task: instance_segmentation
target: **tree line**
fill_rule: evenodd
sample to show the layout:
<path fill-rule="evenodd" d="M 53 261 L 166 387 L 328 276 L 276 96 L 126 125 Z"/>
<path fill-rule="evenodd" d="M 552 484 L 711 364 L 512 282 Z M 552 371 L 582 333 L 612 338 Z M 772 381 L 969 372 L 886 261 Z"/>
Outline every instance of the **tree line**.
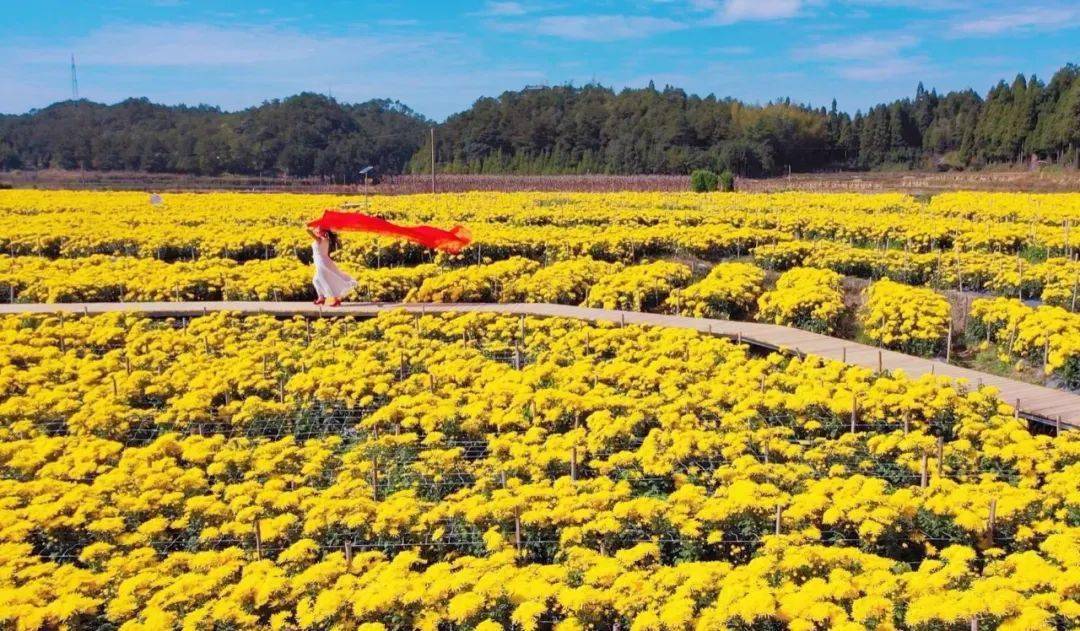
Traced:
<path fill-rule="evenodd" d="M 420 147 L 431 123 L 401 103 L 389 100 L 374 100 L 358 104 L 343 104 L 323 95 L 304 93 L 281 100 L 275 100 L 238 112 L 224 112 L 214 107 L 165 106 L 134 98 L 110 106 L 83 100 L 61 102 L 23 115 L 0 117 L 0 169 L 37 169 L 48 168 L 204 174 L 319 176 L 344 182 L 355 180 L 358 169 L 372 165 L 385 172 L 401 172 Z"/>
<path fill-rule="evenodd" d="M 440 171 L 464 173 L 688 173 L 698 167 L 748 176 L 840 169 L 978 168 L 991 165 L 1024 163 L 1034 157 L 1076 168 L 1080 162 L 1080 67 L 1069 63 L 1047 81 L 1021 75 L 993 86 L 984 97 L 972 89 L 941 94 L 919 85 L 913 98 L 898 99 L 851 115 L 832 106 L 817 108 L 784 100 L 754 106 L 731 98 L 691 95 L 675 87 L 614 90 L 598 85 L 527 88 L 481 99 L 436 127 L 436 157 Z M 429 120 L 396 101 L 379 100 L 349 105 L 321 95 L 305 93 L 237 112 L 224 112 L 214 107 L 161 106 L 139 98 L 109 106 L 83 100 L 63 102 L 22 115 L 0 117 L 0 168 L 55 168 L 217 174 L 319 176 L 338 181 L 356 181 L 358 170 L 371 164 L 384 172 L 425 172 L 430 169 Z"/>

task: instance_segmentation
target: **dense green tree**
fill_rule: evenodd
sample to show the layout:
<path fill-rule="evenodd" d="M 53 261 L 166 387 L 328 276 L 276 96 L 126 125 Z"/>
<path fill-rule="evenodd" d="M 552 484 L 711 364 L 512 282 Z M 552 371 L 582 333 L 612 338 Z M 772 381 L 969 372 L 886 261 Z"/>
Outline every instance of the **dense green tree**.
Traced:
<path fill-rule="evenodd" d="M 615 91 L 599 85 L 528 88 L 483 98 L 438 126 L 436 154 L 441 171 L 479 173 L 687 173 L 700 168 L 752 177 L 794 171 L 933 167 L 956 168 L 1023 161 L 1033 155 L 1080 169 L 1080 67 L 1070 63 L 1046 82 L 1019 74 L 1011 83 L 999 82 L 983 98 L 971 89 L 940 94 L 919 84 L 913 97 L 880 104 L 852 115 L 839 111 L 834 99 L 829 108 L 793 104 L 789 98 L 759 105 L 711 95 L 701 97 L 670 86 Z M 0 116 L 0 169 L 65 168 L 187 173 L 316 176 L 343 182 L 355 181 L 359 169 L 370 164 L 385 172 L 425 172 L 430 168 L 429 121 L 396 101 L 382 100 L 347 105 L 321 95 L 306 93 L 232 113 L 207 106 L 165 106 L 134 98 L 109 106 L 83 100 L 60 103 L 22 115 Z"/>

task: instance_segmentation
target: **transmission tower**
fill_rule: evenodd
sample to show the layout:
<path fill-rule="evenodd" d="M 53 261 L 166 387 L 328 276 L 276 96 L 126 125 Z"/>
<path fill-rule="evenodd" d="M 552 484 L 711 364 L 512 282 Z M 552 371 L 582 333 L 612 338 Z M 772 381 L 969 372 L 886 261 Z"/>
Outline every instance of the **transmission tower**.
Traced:
<path fill-rule="evenodd" d="M 75 61 L 73 53 L 71 56 L 71 78 L 72 100 L 78 100 L 79 96 L 77 75 Z"/>

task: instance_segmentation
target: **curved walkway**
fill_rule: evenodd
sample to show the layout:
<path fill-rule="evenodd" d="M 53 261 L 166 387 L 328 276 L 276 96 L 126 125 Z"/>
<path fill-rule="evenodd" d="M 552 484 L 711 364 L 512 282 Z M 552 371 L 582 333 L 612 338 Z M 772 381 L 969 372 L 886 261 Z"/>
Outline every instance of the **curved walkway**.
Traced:
<path fill-rule="evenodd" d="M 337 308 L 321 308 L 306 302 L 195 302 L 0 304 L 0 314 L 35 313 L 74 313 L 97 314 L 115 312 L 137 312 L 153 317 L 194 317 L 213 311 L 225 310 L 286 316 L 330 317 L 339 315 L 372 316 L 383 311 L 398 309 L 421 313 L 464 312 L 495 312 L 514 315 L 549 316 L 630 324 L 674 327 L 733 338 L 758 347 L 817 356 L 877 370 L 901 370 L 912 378 L 931 373 L 997 388 L 1003 401 L 1018 408 L 1021 415 L 1030 420 L 1061 427 L 1080 428 L 1080 395 L 1026 383 L 933 360 L 917 357 L 789 327 L 762 323 L 712 319 L 552 304 L 516 303 L 349 303 Z"/>

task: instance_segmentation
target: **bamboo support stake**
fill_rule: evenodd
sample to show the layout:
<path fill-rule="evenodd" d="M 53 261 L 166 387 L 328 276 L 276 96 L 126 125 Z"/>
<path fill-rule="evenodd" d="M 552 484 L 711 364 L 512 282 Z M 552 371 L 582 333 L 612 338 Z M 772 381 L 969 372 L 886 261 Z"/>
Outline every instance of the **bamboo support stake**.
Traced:
<path fill-rule="evenodd" d="M 514 352 L 514 363 L 515 369 L 520 370 L 522 369 L 523 362 L 522 353 L 520 345 L 516 345 Z"/>
<path fill-rule="evenodd" d="M 1020 400 L 1018 397 L 1015 401 L 1014 410 L 1014 418 L 1019 418 L 1020 408 Z"/>
<path fill-rule="evenodd" d="M 310 319 L 305 319 L 306 337 L 306 344 L 309 345 L 311 344 L 312 336 Z"/>
<path fill-rule="evenodd" d="M 525 315 L 523 314 L 519 316 L 519 339 L 522 344 L 526 343 L 525 342 L 525 334 L 526 330 L 525 323 Z"/>
<path fill-rule="evenodd" d="M 620 319 L 621 327 L 625 327 L 626 325 L 626 321 L 625 312 L 621 312 L 623 313 L 620 313 Z"/>
<path fill-rule="evenodd" d="M 877 351 L 878 365 L 878 371 L 877 371 L 879 375 L 883 373 L 883 363 L 882 352 L 880 349 Z"/>
<path fill-rule="evenodd" d="M 953 330 L 951 320 L 950 320 L 947 331 L 945 355 L 945 359 L 946 363 L 951 363 L 951 351 L 953 343 Z"/>
<path fill-rule="evenodd" d="M 400 355 L 399 375 L 401 380 L 405 380 L 407 377 L 407 373 L 408 369 L 405 357 L 403 352 L 401 352 Z"/>
<path fill-rule="evenodd" d="M 113 393 L 114 397 L 118 397 L 118 385 L 117 380 L 115 374 L 111 374 L 112 385 Z"/>
<path fill-rule="evenodd" d="M 842 349 L 842 362 L 846 364 L 847 362 L 847 348 L 845 345 Z"/>
<path fill-rule="evenodd" d="M 1043 369 L 1045 373 L 1047 369 L 1049 364 L 1049 356 L 1050 344 L 1049 335 L 1047 335 L 1046 340 L 1044 346 L 1044 354 Z"/>
<path fill-rule="evenodd" d="M 132 370 L 131 367 L 131 361 L 129 356 L 125 355 L 125 366 L 126 372 L 129 376 L 130 375 Z"/>
<path fill-rule="evenodd" d="M 285 377 L 286 376 L 282 375 L 279 381 L 279 399 L 280 403 L 285 403 Z"/>
<path fill-rule="evenodd" d="M 782 531 L 782 515 L 783 513 L 782 508 L 778 503 L 775 509 L 775 516 L 774 535 L 780 535 Z"/>
<path fill-rule="evenodd" d="M 351 573 L 352 567 L 353 555 L 352 542 L 350 541 L 346 541 L 344 547 L 345 558 L 346 564 L 346 570 Z"/>
<path fill-rule="evenodd" d="M 906 436 L 910 431 L 910 411 L 906 411 L 904 416 L 903 423 L 903 431 Z"/>
<path fill-rule="evenodd" d="M 571 480 L 576 481 L 577 477 L 577 451 L 576 446 L 571 447 L 570 468 L 570 472 Z"/>
<path fill-rule="evenodd" d="M 944 436 L 937 436 L 937 451 L 936 455 L 937 463 L 937 475 L 939 479 L 943 476 L 943 460 Z"/>
<path fill-rule="evenodd" d="M 921 457 L 921 469 L 920 488 L 926 488 L 928 485 L 928 454 L 924 452 Z"/>

